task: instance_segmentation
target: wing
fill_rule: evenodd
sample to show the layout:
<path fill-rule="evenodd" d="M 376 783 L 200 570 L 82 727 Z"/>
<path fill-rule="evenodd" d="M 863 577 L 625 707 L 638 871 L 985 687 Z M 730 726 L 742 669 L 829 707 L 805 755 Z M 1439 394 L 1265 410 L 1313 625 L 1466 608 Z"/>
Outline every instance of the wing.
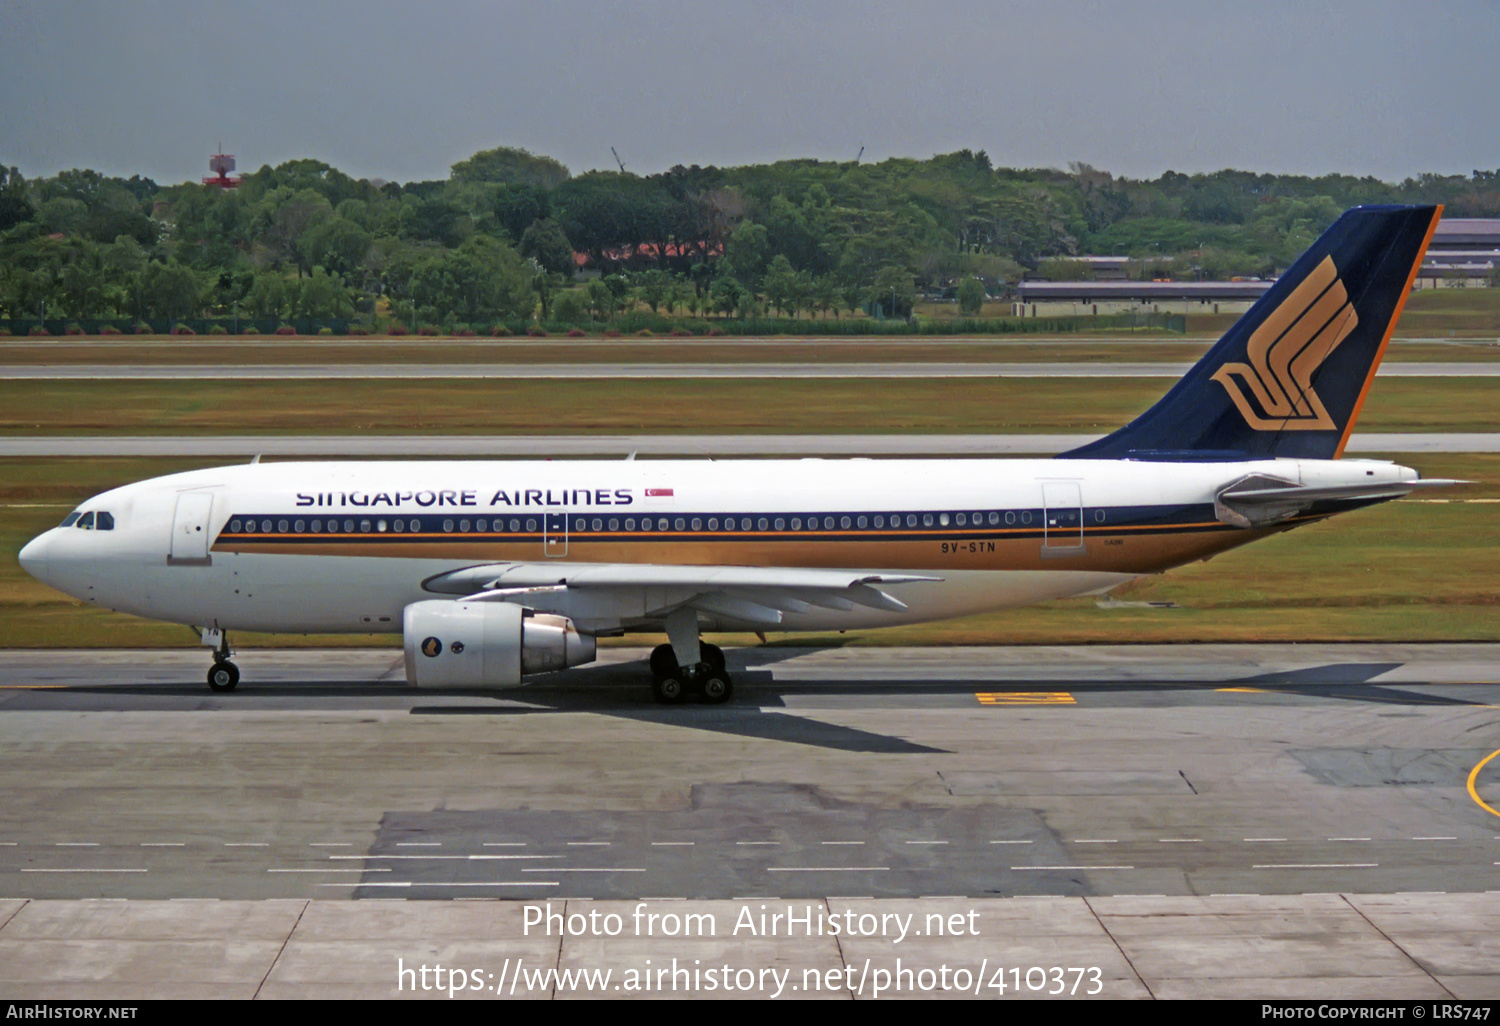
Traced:
<path fill-rule="evenodd" d="M 1444 479 L 1420 479 L 1341 485 L 1301 485 L 1261 475 L 1252 475 L 1222 490 L 1216 497 L 1216 514 L 1221 521 L 1243 527 L 1261 527 L 1287 520 L 1308 510 L 1317 502 L 1375 502 L 1402 497 L 1414 491 L 1469 483 L 1464 481 Z"/>
<path fill-rule="evenodd" d="M 879 587 L 883 585 L 941 581 L 939 577 L 852 570 L 727 566 L 511 563 L 475 566 L 439 575 L 422 582 L 425 590 L 464 597 L 468 601 L 512 601 L 530 605 L 530 598 L 554 605 L 565 596 L 575 597 L 580 605 L 614 607 L 625 617 L 657 618 L 680 608 L 689 608 L 753 624 L 779 625 L 785 612 L 807 612 L 817 608 L 845 611 L 860 606 L 897 613 L 908 606 Z"/>

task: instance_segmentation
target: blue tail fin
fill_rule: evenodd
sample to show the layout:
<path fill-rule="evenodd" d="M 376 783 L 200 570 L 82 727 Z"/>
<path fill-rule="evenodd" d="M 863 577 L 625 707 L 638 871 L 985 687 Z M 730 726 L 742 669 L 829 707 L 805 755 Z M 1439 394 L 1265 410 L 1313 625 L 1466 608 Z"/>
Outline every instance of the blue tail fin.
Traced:
<path fill-rule="evenodd" d="M 1442 207 L 1358 207 L 1346 212 L 1161 400 L 1127 426 L 1095 442 L 1062 454 L 1062 458 L 1143 459 L 1186 459 L 1284 456 L 1329 459 L 1342 453 L 1421 262 Z"/>

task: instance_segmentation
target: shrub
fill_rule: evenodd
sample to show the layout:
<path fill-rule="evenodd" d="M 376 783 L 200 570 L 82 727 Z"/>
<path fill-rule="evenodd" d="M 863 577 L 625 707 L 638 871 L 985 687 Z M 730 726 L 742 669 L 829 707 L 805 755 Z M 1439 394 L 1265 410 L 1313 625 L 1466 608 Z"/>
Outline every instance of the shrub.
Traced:
<path fill-rule="evenodd" d="M 0 337 L 10 337 L 10 331 L 4 328 L 0 328 Z"/>
<path fill-rule="evenodd" d="M 249 336 L 258 336 L 259 334 L 258 330 L 252 325 L 245 328 L 241 333 L 242 335 Z"/>
<path fill-rule="evenodd" d="M 621 333 L 618 329 L 610 328 L 602 332 L 603 336 L 610 338 L 620 338 Z"/>
<path fill-rule="evenodd" d="M 105 325 L 101 327 L 99 334 L 102 335 L 120 335 L 121 331 L 119 328 L 113 325 Z"/>
<path fill-rule="evenodd" d="M 331 337 L 334 333 L 332 327 L 324 326 L 316 333 L 321 337 Z"/>
<path fill-rule="evenodd" d="M 425 324 L 420 327 L 418 333 L 420 336 L 431 337 L 437 337 L 440 333 L 438 327 L 430 324 Z"/>
<path fill-rule="evenodd" d="M 567 332 L 567 336 L 573 338 L 583 337 L 587 334 L 580 328 L 573 328 Z"/>
<path fill-rule="evenodd" d="M 675 327 L 668 333 L 672 337 L 690 337 L 693 332 L 680 327 Z"/>
<path fill-rule="evenodd" d="M 451 334 L 456 337 L 460 337 L 471 338 L 476 337 L 476 333 L 472 327 L 466 324 L 457 324 Z"/>
<path fill-rule="evenodd" d="M 65 334 L 69 336 L 83 336 L 85 333 L 81 326 L 75 322 L 66 325 L 65 330 Z"/>
<path fill-rule="evenodd" d="M 38 325 L 33 327 L 29 332 L 30 336 L 37 337 L 50 337 L 50 332 L 43 326 Z"/>
<path fill-rule="evenodd" d="M 405 325 L 399 322 L 393 322 L 388 328 L 386 334 L 393 337 L 402 337 L 408 335 L 408 330 Z"/>
<path fill-rule="evenodd" d="M 548 336 L 548 332 L 540 326 L 533 326 L 526 331 L 526 334 L 530 337 L 544 338 Z"/>
<path fill-rule="evenodd" d="M 367 336 L 371 334 L 370 329 L 363 325 L 350 325 L 346 333 L 350 336 Z"/>
<path fill-rule="evenodd" d="M 223 325 L 215 324 L 211 326 L 209 333 L 212 335 L 228 335 L 228 330 Z"/>
<path fill-rule="evenodd" d="M 145 321 L 137 321 L 131 329 L 134 334 L 141 335 L 152 334 L 152 329 Z"/>
<path fill-rule="evenodd" d="M 283 324 L 276 328 L 274 333 L 279 336 L 294 336 L 296 333 L 294 326 Z"/>
<path fill-rule="evenodd" d="M 705 333 L 709 336 L 722 336 L 726 333 L 720 328 L 716 327 L 712 327 Z"/>
<path fill-rule="evenodd" d="M 497 338 L 512 337 L 512 332 L 504 325 L 498 325 L 491 331 L 491 336 Z"/>
<path fill-rule="evenodd" d="M 173 327 L 171 331 L 172 335 L 192 336 L 197 334 L 190 326 L 179 324 Z"/>
<path fill-rule="evenodd" d="M 642 328 L 634 334 L 638 337 L 653 337 L 654 333 L 649 329 Z"/>

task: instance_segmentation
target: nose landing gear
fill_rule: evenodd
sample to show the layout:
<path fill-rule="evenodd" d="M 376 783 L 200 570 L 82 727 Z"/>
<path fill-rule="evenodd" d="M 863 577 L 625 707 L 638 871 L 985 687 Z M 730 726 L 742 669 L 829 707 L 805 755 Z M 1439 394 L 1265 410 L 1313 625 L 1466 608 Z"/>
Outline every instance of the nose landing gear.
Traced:
<path fill-rule="evenodd" d="M 220 644 L 213 652 L 213 664 L 207 674 L 207 685 L 213 692 L 229 692 L 235 689 L 239 680 L 239 671 L 236 665 L 230 661 L 231 651 L 229 647 L 227 632 L 220 632 Z"/>

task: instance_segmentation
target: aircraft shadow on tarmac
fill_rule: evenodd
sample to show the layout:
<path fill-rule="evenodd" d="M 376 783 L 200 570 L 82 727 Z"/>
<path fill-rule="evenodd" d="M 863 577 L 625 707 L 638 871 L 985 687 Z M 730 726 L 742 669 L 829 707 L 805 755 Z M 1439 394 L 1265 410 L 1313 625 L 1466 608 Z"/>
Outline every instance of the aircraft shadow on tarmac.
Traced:
<path fill-rule="evenodd" d="M 537 713 L 592 713 L 630 720 L 849 751 L 883 754 L 939 753 L 944 751 L 898 737 L 827 722 L 802 713 L 817 713 L 819 697 L 838 702 L 829 708 L 855 710 L 861 698 L 873 701 L 974 696 L 978 692 L 997 694 L 1065 691 L 1074 696 L 1104 696 L 1155 692 L 1165 696 L 1238 689 L 1295 697 L 1382 704 L 1464 706 L 1482 703 L 1369 682 L 1403 665 L 1399 663 L 1337 663 L 1226 680 L 1173 682 L 1128 681 L 925 678 L 915 673 L 896 680 L 798 680 L 785 671 L 779 678 L 764 666 L 809 651 L 804 649 L 775 653 L 759 650 L 726 653 L 737 691 L 733 702 L 718 707 L 695 704 L 667 707 L 652 703 L 642 661 L 583 667 L 540 677 L 523 688 L 500 691 L 413 691 L 402 682 L 338 681 L 250 682 L 234 695 L 206 695 L 200 685 L 88 685 L 31 693 L 39 703 L 66 695 L 133 696 L 171 702 L 190 698 L 195 709 L 264 708 L 268 703 L 291 709 L 308 700 L 384 699 L 380 704 L 419 715 L 522 716 Z M 800 707 L 787 714 L 787 698 Z"/>

